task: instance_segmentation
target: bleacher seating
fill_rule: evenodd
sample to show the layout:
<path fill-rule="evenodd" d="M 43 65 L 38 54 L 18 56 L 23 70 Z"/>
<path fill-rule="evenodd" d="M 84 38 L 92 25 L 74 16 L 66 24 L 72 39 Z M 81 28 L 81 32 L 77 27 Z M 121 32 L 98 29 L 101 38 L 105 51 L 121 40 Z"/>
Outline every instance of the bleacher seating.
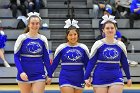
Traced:
<path fill-rule="evenodd" d="M 6 18 L 12 18 L 12 13 L 10 9 L 10 8 L 6 9 L 0 9 L 0 17 L 6 17 L 4 18 L 8 17 Z M 40 9 L 40 13 L 41 17 L 48 17 L 48 9 Z M 18 11 L 18 14 L 16 15 L 18 15 L 22 14 Z M 27 11 L 28 11 L 28 10 L 27 9 Z"/>
<path fill-rule="evenodd" d="M 58 45 L 65 42 L 65 33 L 66 29 L 63 28 L 65 24 L 65 22 L 64 22 L 67 18 L 66 16 L 68 12 L 67 9 L 67 5 L 64 5 L 64 1 L 67 1 L 65 0 L 47 0 L 47 3 L 46 8 L 44 8 L 40 10 L 40 14 L 43 19 L 43 23 L 47 23 L 49 26 L 48 30 L 41 30 L 40 33 L 44 35 L 48 38 L 49 43 L 49 47 L 53 52 L 53 54 L 55 50 Z M 13 52 L 14 46 L 15 41 L 20 34 L 23 33 L 23 29 L 16 29 L 18 22 L 18 20 L 12 17 L 12 13 L 11 13 L 10 9 L 0 9 L 0 19 L 2 22 L 2 26 L 5 27 L 4 31 L 7 35 L 8 37 L 8 41 L 6 42 L 5 53 L 5 57 L 12 67 L 10 68 L 2 67 L 2 60 L 0 60 L 0 84 L 11 84 L 16 83 L 16 75 L 17 71 L 15 67 L 13 56 Z M 72 1 L 70 7 L 74 6 L 75 14 L 75 19 L 78 20 L 78 24 L 80 27 L 80 41 L 88 46 L 88 47 L 90 51 L 91 47 L 95 41 L 95 36 L 96 38 L 99 34 L 98 28 L 99 20 L 101 19 L 93 19 L 92 14 L 92 0 L 70 0 Z M 139 62 L 139 65 L 135 67 L 130 67 L 131 71 L 132 79 L 135 82 L 140 82 L 140 74 L 135 72 L 137 72 L 140 70 L 140 47 L 139 49 L 140 41 L 140 32 L 139 34 L 140 26 L 140 20 L 136 21 L 135 20 L 134 27 L 138 29 L 130 29 L 129 24 L 129 19 L 117 19 L 118 23 L 119 30 L 121 31 L 123 35 L 130 39 L 130 45 L 128 48 L 129 52 L 128 53 L 128 58 L 135 61 Z M 58 78 L 61 67 L 60 64 L 54 74 L 53 83 L 58 83 Z M 8 4 L 9 0 L 1 0 L 0 2 L 0 6 L 3 4 Z M 133 44 L 135 48 L 135 53 L 131 53 L 131 45 Z"/>
<path fill-rule="evenodd" d="M 139 29 L 118 29 L 121 33 L 121 34 L 125 36 L 131 40 L 135 40 L 133 39 L 137 40 L 135 39 L 139 40 L 140 38 L 140 36 Z M 95 35 L 96 38 L 99 34 L 100 36 L 100 32 L 99 29 L 94 29 Z"/>
<path fill-rule="evenodd" d="M 118 29 L 122 34 L 123 35 L 124 35 L 128 38 L 132 40 L 135 39 L 140 39 L 140 36 L 139 29 Z"/>
<path fill-rule="evenodd" d="M 80 29 L 80 39 L 88 39 L 86 40 L 90 39 L 94 39 L 95 37 L 94 38 L 94 33 L 93 29 Z M 65 39 L 65 33 L 66 29 L 53 29 L 53 33 L 51 33 L 51 39 Z"/>
<path fill-rule="evenodd" d="M 24 29 L 4 29 L 5 34 L 9 37 L 6 38 L 9 40 L 16 40 L 20 34 L 24 33 Z M 49 29 L 47 30 L 43 29 L 45 30 L 41 29 L 43 30 L 40 30 L 40 33 L 46 36 L 48 40 L 49 38 L 50 40 L 51 35 L 50 34 L 50 30 Z M 13 33 L 14 33 L 14 34 L 13 35 Z"/>
<path fill-rule="evenodd" d="M 63 22 L 67 19 L 49 19 L 51 20 L 49 26 L 51 28 L 59 29 L 60 28 L 64 28 L 65 22 Z M 89 19 L 75 19 L 78 20 L 78 24 L 80 28 L 91 28 L 91 20 Z"/>
<path fill-rule="evenodd" d="M 6 9 L 0 9 L 0 17 L 8 17 L 12 18 L 12 13 L 10 9 L 10 8 Z"/>
<path fill-rule="evenodd" d="M 126 28 L 124 29 L 129 28 L 130 28 L 129 21 L 129 19 L 116 19 L 118 26 L 118 28 Z M 98 28 L 99 27 L 99 23 L 100 19 L 92 19 L 92 27 L 94 28 Z M 134 22 L 134 28 L 140 28 L 140 24 L 139 26 L 140 20 L 138 20 Z"/>
<path fill-rule="evenodd" d="M 20 21 L 14 18 L 4 18 L 2 19 L 1 17 L 0 19 L 2 23 L 2 27 L 11 28 L 15 29 L 16 27 L 17 29 L 17 25 L 18 23 Z M 42 23 L 45 23 L 49 24 L 49 20 L 47 19 L 42 19 Z"/>
<path fill-rule="evenodd" d="M 0 67 L 0 84 L 11 84 L 16 83 L 16 76 L 17 72 L 16 67 L 12 67 L 8 68 L 4 67 Z"/>
<path fill-rule="evenodd" d="M 1 0 L 0 3 L 0 7 L 2 7 L 6 5 L 6 6 L 9 5 L 10 1 L 11 0 Z"/>

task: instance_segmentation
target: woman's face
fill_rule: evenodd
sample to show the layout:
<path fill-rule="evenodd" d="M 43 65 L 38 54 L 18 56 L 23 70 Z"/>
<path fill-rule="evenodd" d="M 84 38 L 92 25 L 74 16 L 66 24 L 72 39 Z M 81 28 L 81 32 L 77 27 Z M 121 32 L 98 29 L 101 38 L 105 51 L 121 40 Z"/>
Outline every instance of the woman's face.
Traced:
<path fill-rule="evenodd" d="M 75 44 L 77 43 L 78 39 L 78 32 L 77 34 L 76 29 L 71 29 L 73 30 L 70 30 L 67 36 L 68 42 L 74 45 Z"/>
<path fill-rule="evenodd" d="M 104 28 L 103 31 L 105 33 L 105 37 L 114 37 L 116 33 L 116 29 L 114 24 L 112 23 L 106 23 Z"/>
<path fill-rule="evenodd" d="M 28 25 L 29 29 L 29 30 L 33 31 L 37 31 L 37 33 L 40 27 L 40 19 L 37 17 L 32 17 L 30 20 Z"/>

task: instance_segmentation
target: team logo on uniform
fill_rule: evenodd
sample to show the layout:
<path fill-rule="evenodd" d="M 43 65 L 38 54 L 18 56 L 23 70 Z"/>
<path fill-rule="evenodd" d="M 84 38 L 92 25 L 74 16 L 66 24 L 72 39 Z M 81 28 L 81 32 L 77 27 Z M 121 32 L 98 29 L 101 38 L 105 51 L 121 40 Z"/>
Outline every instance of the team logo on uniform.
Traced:
<path fill-rule="evenodd" d="M 85 86 L 85 83 L 81 83 L 82 88 L 86 87 Z"/>
<path fill-rule="evenodd" d="M 103 55 L 105 58 L 110 60 L 111 58 L 111 60 L 116 58 L 120 55 L 119 54 L 116 48 L 108 47 L 104 49 L 103 54 Z"/>
<path fill-rule="evenodd" d="M 122 78 L 118 78 L 123 82 L 124 82 L 124 79 Z"/>
<path fill-rule="evenodd" d="M 75 62 L 80 61 L 80 60 L 82 56 L 82 54 L 79 50 L 75 49 L 71 49 L 67 51 L 65 55 L 64 55 L 67 59 L 68 60 Z"/>
<path fill-rule="evenodd" d="M 26 48 L 29 53 L 33 53 L 33 54 L 41 52 L 42 48 L 42 46 L 37 42 L 30 42 L 28 43 Z"/>

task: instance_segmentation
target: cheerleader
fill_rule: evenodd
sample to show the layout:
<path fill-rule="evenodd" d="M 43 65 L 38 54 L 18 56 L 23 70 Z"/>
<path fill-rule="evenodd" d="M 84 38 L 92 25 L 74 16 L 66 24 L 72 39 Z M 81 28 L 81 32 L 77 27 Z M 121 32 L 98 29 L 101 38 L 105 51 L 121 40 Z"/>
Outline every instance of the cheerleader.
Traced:
<path fill-rule="evenodd" d="M 66 32 L 66 43 L 60 44 L 57 48 L 54 55 L 54 59 L 52 65 L 52 71 L 53 73 L 59 64 L 59 63 L 61 59 L 61 69 L 59 77 L 59 84 L 61 92 L 62 93 L 82 93 L 84 86 L 84 67 L 86 68 L 88 60 L 89 60 L 89 51 L 86 45 L 81 43 L 79 43 L 79 31 L 77 23 L 76 23 L 77 21 L 73 19 L 72 24 L 70 19 L 68 19 L 64 28 L 68 28 Z"/>
<path fill-rule="evenodd" d="M 116 21 L 114 20 L 114 16 L 109 16 L 109 18 L 106 14 L 103 18 L 104 19 L 101 23 L 103 24 L 103 31 L 105 35 L 105 38 L 102 39 L 95 42 L 91 49 L 90 58 L 87 67 L 85 75 L 85 82 L 87 86 L 90 86 L 91 83 L 89 78 L 93 68 L 94 68 L 93 75 L 93 82 L 92 80 L 93 88 L 95 93 L 121 93 L 123 92 L 124 82 L 123 76 L 120 65 L 120 63 L 126 75 L 127 79 L 127 85 L 130 86 L 131 86 L 132 83 L 130 75 L 128 62 L 127 59 L 127 53 L 126 48 L 123 42 L 120 41 L 115 39 L 114 36 L 116 32 L 116 24 L 115 26 Z"/>
<path fill-rule="evenodd" d="M 41 22 L 41 17 L 40 19 L 39 13 L 33 12 L 35 13 L 31 12 L 27 15 L 30 16 L 27 18 L 28 24 L 26 30 L 25 28 L 25 33 L 20 35 L 16 41 L 14 49 L 14 58 L 16 66 L 18 71 L 17 76 L 17 80 L 21 93 L 44 93 L 45 87 L 45 83 L 50 84 L 52 75 L 51 77 L 50 63 L 49 54 L 48 41 L 46 37 L 40 34 L 39 35 L 39 30 Z M 47 76 L 46 77 L 45 69 L 46 67 L 47 72 Z M 45 65 L 45 68 L 44 67 Z"/>
<path fill-rule="evenodd" d="M 3 49 L 5 45 L 5 43 L 7 40 L 7 34 L 6 36 L 2 30 L 0 32 L 0 56 L 4 63 L 5 68 L 6 67 L 10 67 L 10 66 L 6 60 L 4 54 L 4 49 Z"/>

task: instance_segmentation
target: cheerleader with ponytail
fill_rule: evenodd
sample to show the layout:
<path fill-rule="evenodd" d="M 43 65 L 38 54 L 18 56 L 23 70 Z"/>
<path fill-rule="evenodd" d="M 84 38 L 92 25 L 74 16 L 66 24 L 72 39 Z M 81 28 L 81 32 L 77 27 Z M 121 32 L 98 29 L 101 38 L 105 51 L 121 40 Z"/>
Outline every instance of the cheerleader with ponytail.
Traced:
<path fill-rule="evenodd" d="M 51 74 L 49 54 L 48 40 L 47 39 L 45 36 L 40 34 L 39 32 L 42 20 L 39 13 L 35 12 L 30 12 L 29 14 L 28 12 L 27 25 L 27 26 L 25 30 L 25 33 L 21 34 L 16 41 L 14 48 L 14 57 L 15 63 L 17 70 L 17 82 L 21 93 L 44 93 L 45 89 L 45 85 L 51 83 L 51 78 L 52 78 Z"/>
<path fill-rule="evenodd" d="M 85 74 L 85 77 L 84 77 L 86 85 L 88 86 L 92 84 L 93 86 L 93 91 L 96 93 L 123 93 L 124 84 L 124 80 L 122 72 L 120 65 L 120 63 L 122 67 L 127 79 L 127 86 L 130 87 L 132 83 L 131 78 L 128 62 L 127 55 L 126 47 L 122 41 L 118 40 L 117 41 L 114 37 L 116 33 L 116 20 L 114 20 L 115 16 L 113 16 L 109 15 L 109 16 L 106 15 L 102 17 L 103 19 L 104 20 L 100 23 L 103 24 L 103 31 L 105 35 L 105 38 L 102 39 L 95 42 L 92 47 L 91 50 L 90 57 Z M 93 70 L 92 81 L 92 82 L 88 80 L 91 75 L 91 73 Z"/>

